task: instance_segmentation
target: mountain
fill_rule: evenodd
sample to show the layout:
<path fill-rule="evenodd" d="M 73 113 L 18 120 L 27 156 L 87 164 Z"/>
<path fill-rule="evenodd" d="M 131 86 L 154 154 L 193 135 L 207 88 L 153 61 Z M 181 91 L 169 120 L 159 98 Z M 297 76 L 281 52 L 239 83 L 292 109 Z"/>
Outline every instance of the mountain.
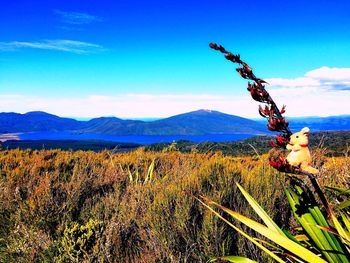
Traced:
<path fill-rule="evenodd" d="M 58 116 L 39 111 L 34 111 L 23 114 L 15 113 L 11 112 L 7 113 L 0 113 L 0 133 L 14 133 L 19 132 L 50 131 L 62 131 L 69 130 L 78 129 L 82 127 L 82 123 L 73 119 L 66 118 L 62 118 Z"/>
<path fill-rule="evenodd" d="M 155 121 L 147 122 L 132 120 L 124 120 L 117 118 L 101 118 L 93 119 L 86 123 L 86 126 L 80 132 L 109 134 L 118 135 L 191 135 L 214 134 L 266 134 L 266 130 L 265 126 L 254 121 L 240 117 L 226 114 L 217 111 L 201 110 L 186 113 Z"/>
<path fill-rule="evenodd" d="M 131 120 L 124 120 L 119 118 L 113 117 L 101 117 L 92 119 L 84 124 L 84 128 L 81 129 L 81 132 L 88 133 L 106 134 L 115 135 L 132 135 L 137 134 L 137 130 L 139 130 L 138 126 L 142 126 L 145 122 L 141 121 Z"/>
<path fill-rule="evenodd" d="M 337 115 L 339 116 L 319 117 L 312 116 L 310 117 L 285 117 L 289 122 L 289 127 L 293 132 L 301 130 L 304 127 L 309 127 L 312 132 L 325 131 L 333 131 L 346 130 L 350 130 L 350 115 Z M 262 119 L 258 119 L 257 122 L 262 123 L 266 123 L 266 120 Z"/>
<path fill-rule="evenodd" d="M 304 127 L 308 127 L 313 131 L 323 131 L 344 130 L 350 130 L 350 115 L 339 115 L 341 116 L 320 117 L 298 118 L 290 118 L 291 128 L 296 130 L 300 130 Z"/>
<path fill-rule="evenodd" d="M 82 133 L 90 133 L 116 135 L 193 135 L 216 134 L 267 134 L 266 120 L 255 121 L 237 116 L 227 114 L 216 111 L 206 110 L 198 110 L 154 121 L 126 120 L 114 117 L 107 117 L 95 118 L 88 121 L 79 121 L 68 118 L 62 118 L 58 116 L 43 112 L 37 111 L 24 114 L 14 113 L 0 113 L 0 133 L 33 132 L 41 132 L 72 131 Z M 317 131 L 350 130 L 350 115 L 342 115 L 344 116 L 297 118 L 287 118 L 290 122 L 290 126 L 293 131 L 297 131 L 306 126 L 308 126 L 313 132 Z"/>
<path fill-rule="evenodd" d="M 84 133 L 91 133 L 117 135 L 191 135 L 214 134 L 266 134 L 267 131 L 265 125 L 248 119 L 215 111 L 203 110 L 200 110 L 182 114 L 159 120 L 147 122 L 136 120 L 125 120 L 113 117 L 106 117 L 96 118 L 89 121 L 79 121 L 67 118 L 63 118 L 43 112 L 30 112 L 25 114 L 11 113 L 0 113 L 0 133 L 44 131 L 48 132 L 55 131 L 74 131 Z"/>
<path fill-rule="evenodd" d="M 199 111 L 194 111 L 155 121 L 152 124 L 152 128 L 162 127 L 163 131 L 169 134 L 198 134 L 266 134 L 267 132 L 266 126 L 251 120 L 244 118 L 215 111 L 207 110 L 197 110 Z"/>

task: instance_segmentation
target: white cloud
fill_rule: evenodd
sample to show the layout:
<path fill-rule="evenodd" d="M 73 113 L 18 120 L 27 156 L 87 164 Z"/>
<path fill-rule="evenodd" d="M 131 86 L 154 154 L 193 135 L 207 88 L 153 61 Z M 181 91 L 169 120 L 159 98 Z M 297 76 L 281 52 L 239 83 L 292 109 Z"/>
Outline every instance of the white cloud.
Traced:
<path fill-rule="evenodd" d="M 310 71 L 305 74 L 306 77 L 314 79 L 334 81 L 343 81 L 350 82 L 350 68 L 338 68 L 334 67 L 334 68 L 325 67 L 326 66 Z"/>
<path fill-rule="evenodd" d="M 62 40 L 47 40 L 34 42 L 18 41 L 4 42 L 0 42 L 0 51 L 16 51 L 25 48 L 39 49 L 48 50 L 53 50 L 72 53 L 79 54 L 85 54 L 92 53 L 104 50 L 104 49 L 101 45 L 86 42 L 71 40 Z"/>
<path fill-rule="evenodd" d="M 299 78 L 291 79 L 277 78 L 267 79 L 267 81 L 270 85 L 280 87 L 287 87 L 285 86 L 291 87 L 295 87 L 314 86 L 319 86 L 319 81 L 315 79 L 305 77 L 301 77 Z"/>
<path fill-rule="evenodd" d="M 289 111 L 286 113 L 291 116 L 306 116 L 315 115 L 324 116 L 344 114 L 350 114 L 350 107 L 349 103 L 350 99 L 350 68 L 336 68 L 323 67 L 307 72 L 303 75 L 305 76 L 293 79 L 273 78 L 266 80 L 271 84 L 269 91 L 272 97 L 277 101 L 287 104 Z"/>
<path fill-rule="evenodd" d="M 257 117 L 257 111 L 256 107 L 249 97 L 238 98 L 234 96 L 221 96 L 205 94 L 122 94 L 115 96 L 94 95 L 83 97 L 52 98 L 48 97 L 0 94 L 0 112 L 7 111 L 11 111 L 23 113 L 28 111 L 39 110 L 63 116 L 90 117 L 111 116 L 135 118 L 136 117 L 166 117 L 185 112 L 201 109 L 215 109 L 223 112 L 240 114 L 244 116 L 253 116 Z"/>
<path fill-rule="evenodd" d="M 254 118 L 259 117 L 257 111 L 258 103 L 252 100 L 248 93 L 244 96 L 224 96 L 205 94 L 123 94 L 116 96 L 93 95 L 84 97 L 77 97 L 55 98 L 34 96 L 12 95 L 0 95 L 0 111 L 13 111 L 22 113 L 35 110 L 40 110 L 63 116 L 90 117 L 111 116 L 135 118 L 136 117 L 166 117 L 185 112 L 201 109 L 209 109 L 216 110 L 235 115 Z M 281 89 L 272 89 L 270 92 L 276 103 L 280 106 L 287 103 L 287 112 L 288 116 L 308 116 L 313 115 L 324 116 L 344 114 L 349 113 L 348 99 L 350 94 L 348 91 L 336 91 L 319 93 L 312 89 L 306 92 L 301 88 L 297 88 L 289 89 L 283 88 Z"/>
<path fill-rule="evenodd" d="M 97 22 L 102 20 L 101 18 L 90 14 L 78 12 L 68 12 L 59 10 L 55 10 L 55 13 L 59 16 L 60 16 L 62 22 L 68 24 L 74 25 L 78 25 L 89 24 L 93 22 Z"/>
<path fill-rule="evenodd" d="M 40 110 L 63 116 L 89 117 L 110 116 L 128 117 L 132 118 L 139 117 L 165 117 L 200 109 L 211 109 L 245 117 L 259 117 L 257 110 L 259 103 L 252 100 L 248 92 L 244 95 L 237 95 L 232 91 L 232 95 L 212 94 L 196 94 L 192 93 L 182 94 L 167 94 L 139 93 L 117 94 L 113 96 L 98 94 L 82 97 L 52 97 L 0 94 L 0 111 L 13 111 L 22 113 L 35 110 Z M 287 116 L 324 116 L 350 114 L 350 90 L 346 88 L 348 77 L 347 73 L 349 69 L 336 69 L 334 79 L 330 72 L 335 69 L 321 68 L 306 73 L 303 77 L 292 79 L 269 79 L 270 86 L 266 88 L 278 106 L 287 105 Z M 345 72 L 341 77 L 339 72 Z"/>
<path fill-rule="evenodd" d="M 350 90 L 350 68 L 332 68 L 324 66 L 320 68 L 306 72 L 304 76 L 294 79 L 276 78 L 266 79 L 272 86 L 279 87 L 301 87 L 305 88 L 312 87 L 316 87 L 325 89 L 342 90 Z"/>
<path fill-rule="evenodd" d="M 287 110 L 286 114 L 289 116 L 328 116 L 335 115 L 350 114 L 349 97 L 350 99 L 350 91 L 344 90 L 343 91 L 329 90 L 322 87 L 318 88 L 312 87 L 292 87 L 288 88 L 286 87 L 284 88 L 274 89 L 270 89 L 270 93 L 272 97 L 279 105 L 283 104 L 287 104 Z"/>

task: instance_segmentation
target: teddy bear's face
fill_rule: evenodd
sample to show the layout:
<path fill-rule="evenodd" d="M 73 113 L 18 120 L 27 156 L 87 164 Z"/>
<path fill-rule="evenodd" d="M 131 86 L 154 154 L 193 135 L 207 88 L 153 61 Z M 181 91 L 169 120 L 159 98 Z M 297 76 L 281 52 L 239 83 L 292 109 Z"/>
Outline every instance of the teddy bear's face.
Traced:
<path fill-rule="evenodd" d="M 309 128 L 305 127 L 299 132 L 295 133 L 291 135 L 290 140 L 287 146 L 287 149 L 290 150 L 299 150 L 303 148 L 308 147 L 308 140 L 309 132 Z"/>

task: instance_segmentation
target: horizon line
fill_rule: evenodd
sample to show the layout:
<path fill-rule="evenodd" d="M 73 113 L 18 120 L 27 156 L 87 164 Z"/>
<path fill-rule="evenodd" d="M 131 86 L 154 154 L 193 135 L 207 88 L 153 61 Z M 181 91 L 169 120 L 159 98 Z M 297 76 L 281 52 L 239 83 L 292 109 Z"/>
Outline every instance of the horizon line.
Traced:
<path fill-rule="evenodd" d="M 69 116 L 61 115 L 39 110 L 35 111 L 35 110 L 22 113 L 20 112 L 9 111 L 4 112 L 0 112 L 1 113 L 12 113 L 24 115 L 30 113 L 39 112 L 57 116 L 61 118 L 67 118 L 74 119 L 78 121 L 87 121 L 98 118 L 116 118 L 124 120 L 131 120 L 150 121 L 154 121 L 168 118 L 180 115 L 185 114 L 201 111 L 212 112 L 216 112 L 229 115 L 257 121 L 262 120 L 265 118 L 251 117 L 243 117 L 239 115 L 228 113 L 222 112 L 222 111 L 207 109 L 199 109 L 197 110 L 189 111 L 180 113 L 173 115 L 161 117 L 157 117 L 143 116 L 145 117 L 134 116 L 126 117 L 128 116 L 123 116 L 107 115 L 91 117 L 81 116 Z M 321 116 L 317 115 L 303 116 L 290 116 L 286 115 L 283 117 L 288 118 L 295 119 L 318 118 L 338 117 L 345 116 L 350 116 L 350 114 L 339 114 L 337 115 L 333 115 Z"/>

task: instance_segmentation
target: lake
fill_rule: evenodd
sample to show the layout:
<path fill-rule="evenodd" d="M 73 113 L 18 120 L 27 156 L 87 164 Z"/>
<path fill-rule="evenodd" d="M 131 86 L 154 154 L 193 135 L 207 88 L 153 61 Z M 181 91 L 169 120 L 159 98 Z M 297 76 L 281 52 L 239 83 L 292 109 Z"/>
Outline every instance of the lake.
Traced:
<path fill-rule="evenodd" d="M 254 136 L 250 134 L 227 134 L 205 135 L 166 135 L 162 136 L 158 135 L 127 135 L 123 136 L 119 135 L 93 134 L 91 134 L 68 132 L 33 132 L 29 133 L 23 133 L 18 135 L 20 140 L 95 140 L 131 143 L 146 144 L 177 141 L 182 140 L 186 140 L 194 142 L 224 142 L 242 140 Z"/>

